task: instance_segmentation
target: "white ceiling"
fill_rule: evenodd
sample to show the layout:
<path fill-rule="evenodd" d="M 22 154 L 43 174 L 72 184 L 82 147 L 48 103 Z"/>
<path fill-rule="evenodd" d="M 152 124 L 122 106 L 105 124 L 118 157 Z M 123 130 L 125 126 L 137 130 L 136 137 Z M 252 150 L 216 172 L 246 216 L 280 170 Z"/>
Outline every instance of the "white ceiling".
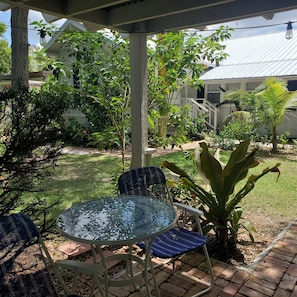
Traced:
<path fill-rule="evenodd" d="M 275 13 L 295 9 L 297 9 L 297 1 L 289 0 L 270 0 L 268 1 L 250 0 L 144 0 L 42 0 L 0 0 L 0 10 L 5 10 L 17 5 L 23 6 L 55 16 L 58 18 L 66 18 L 84 22 L 86 26 L 91 25 L 94 29 L 103 28 L 109 28 L 114 29 L 120 32 L 141 33 L 154 33 L 170 31 L 188 28 L 203 28 L 208 25 L 255 16 L 263 16 L 269 18 Z"/>

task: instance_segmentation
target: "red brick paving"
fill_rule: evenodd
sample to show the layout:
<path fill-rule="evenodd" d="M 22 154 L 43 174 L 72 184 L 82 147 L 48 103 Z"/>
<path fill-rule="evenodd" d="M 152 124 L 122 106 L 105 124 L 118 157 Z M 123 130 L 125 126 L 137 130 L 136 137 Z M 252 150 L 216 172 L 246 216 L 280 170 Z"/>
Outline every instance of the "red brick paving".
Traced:
<path fill-rule="evenodd" d="M 281 239 L 278 240 L 265 256 L 252 266 L 252 270 L 239 268 L 212 259 L 215 278 L 215 282 L 212 290 L 203 296 L 210 297 L 297 297 L 297 221 L 294 221 L 289 227 Z M 201 291 L 209 282 L 209 275 L 204 271 L 201 256 L 194 253 L 191 253 L 181 258 L 181 262 L 173 268 L 172 264 L 168 264 L 158 267 L 155 271 L 161 297 L 189 297 Z M 138 291 L 129 292 L 125 297 L 145 297 L 143 287 Z M 116 295 L 111 296 L 116 297 Z"/>

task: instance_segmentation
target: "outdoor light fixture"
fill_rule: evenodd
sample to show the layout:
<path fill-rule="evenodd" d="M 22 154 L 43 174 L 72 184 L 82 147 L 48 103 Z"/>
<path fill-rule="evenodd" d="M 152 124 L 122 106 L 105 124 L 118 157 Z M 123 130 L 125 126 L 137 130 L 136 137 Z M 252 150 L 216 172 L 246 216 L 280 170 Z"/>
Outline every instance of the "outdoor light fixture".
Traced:
<path fill-rule="evenodd" d="M 292 23 L 290 20 L 287 24 L 287 30 L 285 36 L 286 39 L 291 39 L 293 36 Z"/>

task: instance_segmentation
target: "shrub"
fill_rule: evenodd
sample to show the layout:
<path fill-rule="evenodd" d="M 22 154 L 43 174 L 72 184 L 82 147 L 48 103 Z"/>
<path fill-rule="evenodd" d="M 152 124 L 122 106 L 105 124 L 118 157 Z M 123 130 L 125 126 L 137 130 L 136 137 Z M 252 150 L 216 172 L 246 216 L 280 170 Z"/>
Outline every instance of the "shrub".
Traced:
<path fill-rule="evenodd" d="M 44 201 L 25 201 L 21 198 L 23 193 L 29 191 L 36 191 L 38 182 L 48 176 L 60 153 L 61 147 L 59 140 L 61 137 L 61 124 L 63 121 L 62 115 L 68 106 L 68 100 L 66 94 L 63 96 L 58 96 L 54 89 L 45 86 L 41 91 L 22 89 L 16 91 L 9 89 L 3 90 L 0 94 L 0 128 L 1 132 L 0 151 L 0 216 L 15 211 L 25 211 L 34 218 L 41 219 L 40 213 L 46 214 L 46 210 L 49 205 Z"/>

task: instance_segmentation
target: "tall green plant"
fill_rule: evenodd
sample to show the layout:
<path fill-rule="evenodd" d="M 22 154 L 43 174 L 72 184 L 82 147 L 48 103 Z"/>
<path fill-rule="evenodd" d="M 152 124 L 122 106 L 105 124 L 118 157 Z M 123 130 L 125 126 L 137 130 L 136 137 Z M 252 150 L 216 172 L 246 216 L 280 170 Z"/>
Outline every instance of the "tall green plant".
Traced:
<path fill-rule="evenodd" d="M 81 101 L 80 108 L 86 115 L 91 125 L 90 143 L 100 148 L 110 149 L 116 147 L 121 149 L 122 153 L 122 163 L 124 169 L 126 141 L 130 125 L 130 115 L 129 113 L 130 101 L 129 71 L 130 67 L 128 41 L 121 38 L 119 34 L 115 32 L 108 34 L 104 32 L 90 33 L 86 32 L 82 33 L 75 32 L 71 32 L 63 35 L 60 41 L 69 54 L 74 60 L 72 67 L 79 80 L 79 90 L 81 94 Z"/>
<path fill-rule="evenodd" d="M 291 107 L 296 105 L 297 92 L 288 91 L 285 81 L 279 78 L 269 77 L 262 84 L 250 93 L 242 90 L 232 90 L 227 94 L 226 99 L 231 100 L 236 100 L 241 108 L 252 113 L 252 117 L 256 122 L 264 125 L 270 132 L 272 137 L 271 141 L 272 145 L 272 152 L 277 153 L 277 129 L 283 120 L 286 110 Z"/>
<path fill-rule="evenodd" d="M 11 50 L 7 41 L 4 37 L 4 33 L 6 32 L 6 27 L 4 23 L 0 22 L 0 54 L 1 58 L 0 63 L 0 74 L 6 74 L 10 72 L 11 68 Z"/>
<path fill-rule="evenodd" d="M 221 249 L 226 252 L 227 246 L 235 246 L 237 237 L 236 236 L 238 229 L 239 218 L 241 217 L 241 213 L 238 213 L 238 207 L 243 198 L 254 188 L 256 182 L 265 175 L 270 172 L 279 172 L 280 162 L 271 167 L 264 169 L 259 175 L 250 175 L 244 185 L 240 188 L 236 187 L 239 182 L 246 178 L 250 168 L 256 167 L 259 163 L 255 158 L 256 150 L 248 154 L 249 140 L 245 140 L 239 144 L 237 148 L 232 153 L 227 164 L 223 168 L 221 164 L 209 151 L 206 143 L 201 143 L 202 151 L 200 155 L 200 168 L 201 172 L 209 182 L 211 189 L 212 190 L 208 191 L 198 184 L 183 170 L 174 164 L 166 161 L 164 161 L 162 165 L 178 175 L 182 182 L 183 187 L 189 190 L 191 194 L 197 196 L 201 202 L 200 207 L 203 211 L 208 225 L 207 230 L 214 229 L 218 244 Z M 251 232 L 248 225 L 242 226 Z"/>
<path fill-rule="evenodd" d="M 151 110 L 158 110 L 159 114 L 158 121 L 154 126 L 159 128 L 157 133 L 165 140 L 167 132 L 167 128 L 171 114 L 171 107 L 173 99 L 178 98 L 181 89 L 185 86 L 192 86 L 198 89 L 203 84 L 199 80 L 200 75 L 205 71 L 205 62 L 218 63 L 228 55 L 224 51 L 225 47 L 222 43 L 224 40 L 230 38 L 232 29 L 227 27 L 222 27 L 209 36 L 205 37 L 201 35 L 184 31 L 172 32 L 161 34 L 157 34 L 150 39 L 150 44 L 154 44 L 148 48 L 149 89 L 149 106 Z"/>

